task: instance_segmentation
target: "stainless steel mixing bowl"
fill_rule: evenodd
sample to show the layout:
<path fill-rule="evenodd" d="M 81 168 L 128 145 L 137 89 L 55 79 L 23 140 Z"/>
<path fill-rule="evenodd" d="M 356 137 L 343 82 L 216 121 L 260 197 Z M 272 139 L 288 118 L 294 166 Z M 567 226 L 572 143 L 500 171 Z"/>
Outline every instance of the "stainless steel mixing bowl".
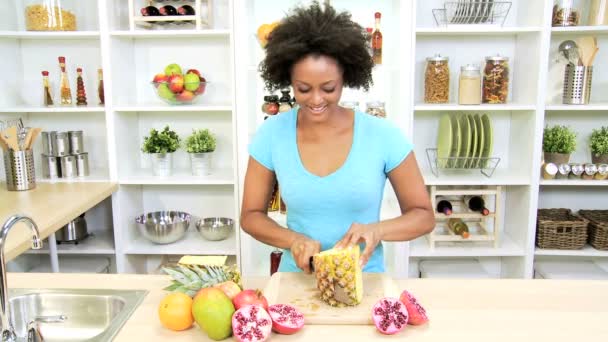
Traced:
<path fill-rule="evenodd" d="M 223 240 L 229 237 L 234 228 L 234 222 L 231 218 L 217 217 L 210 217 L 201 219 L 196 222 L 196 227 L 202 237 L 208 240 L 215 241 Z"/>
<path fill-rule="evenodd" d="M 144 214 L 136 218 L 136 222 L 139 230 L 142 235 L 153 243 L 162 244 L 168 244 L 180 240 L 186 233 L 189 227 L 191 220 L 191 215 L 187 213 L 178 211 L 158 211 Z"/>

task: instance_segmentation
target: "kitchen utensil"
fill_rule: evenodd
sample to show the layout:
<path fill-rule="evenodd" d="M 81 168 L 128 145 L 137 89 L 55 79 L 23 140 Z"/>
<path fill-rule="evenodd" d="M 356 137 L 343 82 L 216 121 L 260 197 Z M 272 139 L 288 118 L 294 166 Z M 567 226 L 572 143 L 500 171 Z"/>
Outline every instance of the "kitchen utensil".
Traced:
<path fill-rule="evenodd" d="M 587 66 L 592 66 L 597 53 L 599 50 L 600 49 L 596 47 L 595 51 L 592 54 L 587 61 Z"/>
<path fill-rule="evenodd" d="M 83 213 L 57 231 L 55 236 L 58 244 L 68 242 L 73 242 L 77 244 L 84 239 L 89 236 L 85 216 L 84 218 L 85 214 Z"/>
<path fill-rule="evenodd" d="M 212 241 L 219 241 L 228 238 L 234 229 L 234 222 L 232 219 L 223 217 L 209 217 L 198 220 L 195 224 L 196 228 L 203 238 Z"/>
<path fill-rule="evenodd" d="M 34 143 L 41 131 L 41 128 L 33 128 L 28 131 L 29 136 L 29 140 L 28 141 L 26 136 L 26 149 L 31 149 Z"/>
<path fill-rule="evenodd" d="M 564 78 L 562 100 L 563 104 L 588 104 L 589 102 L 592 88 L 593 66 L 579 66 L 568 64 L 565 69 Z"/>
<path fill-rule="evenodd" d="M 382 273 L 363 273 L 363 295 L 362 302 L 358 305 L 339 308 L 330 306 L 321 300 L 319 291 L 316 287 L 316 281 L 315 277 L 301 272 L 295 273 L 278 272 L 272 275 L 263 292 L 270 305 L 277 303 L 285 303 L 296 306 L 304 315 L 305 324 L 320 325 L 351 325 L 358 324 L 373 325 L 370 309 L 380 298 L 389 297 L 399 298 L 400 292 L 393 279 Z"/>
<path fill-rule="evenodd" d="M 566 59 L 566 60 L 570 61 L 571 60 L 570 55 L 572 51 L 578 49 L 578 47 L 574 41 L 572 40 L 566 40 L 559 44 L 558 50 Z"/>
<path fill-rule="evenodd" d="M 161 244 L 168 244 L 179 240 L 184 237 L 189 227 L 191 220 L 191 215 L 187 213 L 179 211 L 157 211 L 143 214 L 135 219 L 138 226 L 139 231 L 145 238 L 154 243 Z"/>
<path fill-rule="evenodd" d="M 576 42 L 579 48 L 580 59 L 579 65 L 585 66 L 589 66 L 591 64 L 588 64 L 590 59 L 593 55 L 596 50 L 597 46 L 596 39 L 591 36 L 584 36 L 576 38 Z"/>
<path fill-rule="evenodd" d="M 11 149 L 15 151 L 19 151 L 19 145 L 17 135 L 17 127 L 15 126 L 8 126 L 1 134 L 5 142 L 8 146 Z"/>

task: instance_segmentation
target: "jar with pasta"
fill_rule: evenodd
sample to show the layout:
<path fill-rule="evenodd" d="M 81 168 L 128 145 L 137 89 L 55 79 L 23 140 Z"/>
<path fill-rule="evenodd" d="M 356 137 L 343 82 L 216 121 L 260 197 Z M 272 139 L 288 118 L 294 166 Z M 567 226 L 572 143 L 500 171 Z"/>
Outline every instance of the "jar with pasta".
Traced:
<path fill-rule="evenodd" d="M 63 0 L 26 0 L 24 10 L 26 30 L 31 31 L 75 31 L 77 28 L 76 14 L 69 10 L 70 1 Z"/>
<path fill-rule="evenodd" d="M 509 66 L 507 57 L 497 55 L 495 56 L 490 56 L 485 58 L 486 61 L 483 73 L 482 98 L 482 102 L 488 104 L 506 104 L 509 92 Z"/>
<path fill-rule="evenodd" d="M 574 0 L 556 0 L 553 7 L 552 14 L 552 26 L 556 27 L 563 26 L 578 26 L 580 19 L 580 10 L 577 8 Z"/>
<path fill-rule="evenodd" d="M 427 62 L 425 72 L 425 82 L 424 103 L 449 103 L 449 98 L 450 72 L 448 64 L 449 59 L 446 56 L 436 55 L 426 59 Z"/>

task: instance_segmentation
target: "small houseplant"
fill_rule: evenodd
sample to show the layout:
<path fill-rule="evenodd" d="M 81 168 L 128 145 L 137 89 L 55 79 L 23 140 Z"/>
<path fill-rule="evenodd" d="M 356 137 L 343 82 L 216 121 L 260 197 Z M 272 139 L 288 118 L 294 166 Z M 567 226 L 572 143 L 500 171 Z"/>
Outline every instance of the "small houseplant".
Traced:
<path fill-rule="evenodd" d="M 212 167 L 212 155 L 216 148 L 216 137 L 207 129 L 202 129 L 198 130 L 193 130 L 192 134 L 186 138 L 186 151 L 190 154 L 192 173 L 193 175 L 198 176 L 207 175 L 211 173 Z"/>
<path fill-rule="evenodd" d="M 593 129 L 590 138 L 590 146 L 592 157 L 592 163 L 597 164 L 608 164 L 608 126 L 603 126 L 599 129 Z"/>
<path fill-rule="evenodd" d="M 165 128 L 160 132 L 155 129 L 151 129 L 150 136 L 145 136 L 142 148 L 142 152 L 150 154 L 152 161 L 153 171 L 156 176 L 168 176 L 171 174 L 172 166 L 172 155 L 180 146 L 180 139 L 176 132 L 170 129 L 169 126 L 165 126 Z"/>
<path fill-rule="evenodd" d="M 561 125 L 556 125 L 552 127 L 545 127 L 543 137 L 543 149 L 545 162 L 549 163 L 549 162 L 557 164 L 568 163 L 571 153 L 575 151 L 576 147 L 576 140 L 577 134 L 569 127 Z"/>

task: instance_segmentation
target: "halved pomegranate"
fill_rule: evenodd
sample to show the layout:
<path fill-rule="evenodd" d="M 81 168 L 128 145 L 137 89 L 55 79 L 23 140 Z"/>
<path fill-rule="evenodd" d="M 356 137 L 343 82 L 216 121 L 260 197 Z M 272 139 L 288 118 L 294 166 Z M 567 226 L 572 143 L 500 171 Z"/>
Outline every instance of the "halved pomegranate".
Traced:
<path fill-rule="evenodd" d="M 374 306 L 372 310 L 372 318 L 377 329 L 384 334 L 394 334 L 404 329 L 408 321 L 408 313 L 405 305 L 395 298 L 386 297 L 379 300 Z"/>
<path fill-rule="evenodd" d="M 270 306 L 268 311 L 272 320 L 272 327 L 275 332 L 282 334 L 293 334 L 300 330 L 304 325 L 304 316 L 298 309 L 293 306 L 286 304 L 274 304 Z"/>
<path fill-rule="evenodd" d="M 265 341 L 270 336 L 272 327 L 272 320 L 268 313 L 259 305 L 246 305 L 236 311 L 232 317 L 232 328 L 234 337 L 240 342 L 252 342 Z"/>
<path fill-rule="evenodd" d="M 405 306 L 407 310 L 409 317 L 408 324 L 415 325 L 420 325 L 425 323 L 429 320 L 425 309 L 422 307 L 414 296 L 405 289 L 400 296 L 400 300 Z"/>

